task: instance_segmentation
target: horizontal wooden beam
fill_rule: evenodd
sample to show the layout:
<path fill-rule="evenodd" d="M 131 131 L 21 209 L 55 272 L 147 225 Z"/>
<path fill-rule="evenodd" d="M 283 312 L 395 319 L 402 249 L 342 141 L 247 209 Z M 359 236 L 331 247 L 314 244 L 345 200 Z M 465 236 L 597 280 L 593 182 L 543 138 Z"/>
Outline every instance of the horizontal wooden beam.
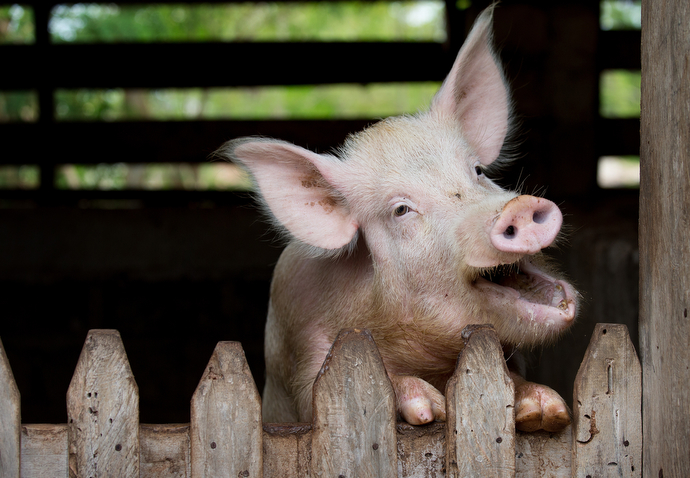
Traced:
<path fill-rule="evenodd" d="M 169 88 L 353 83 L 433 81 L 442 81 L 454 58 L 453 53 L 441 43 L 381 42 L 351 43 L 342 42 L 314 43 L 215 43 L 70 44 L 34 45 L 0 45 L 0 55 L 5 65 L 13 65 L 12 74 L 0 75 L 0 89 L 85 88 Z"/>
<path fill-rule="evenodd" d="M 609 69 L 622 69 L 639 70 L 641 67 L 641 32 L 638 30 L 622 30 L 618 31 L 600 31 L 597 49 L 597 65 L 600 70 Z"/>
<path fill-rule="evenodd" d="M 327 152 L 341 144 L 349 134 L 356 132 L 375 122 L 374 118 L 357 120 L 334 120 L 198 121 L 152 122 L 70 122 L 51 124 L 35 124 L 17 123 L 0 125 L 0 134 L 3 138 L 3 153 L 0 157 L 0 164 L 30 164 L 51 165 L 67 163 L 86 164 L 110 163 L 193 162 L 207 162 L 212 160 L 212 153 L 226 141 L 237 137 L 258 135 L 286 140 L 319 152 Z M 601 119 L 597 125 L 598 151 L 599 155 L 633 155 L 639 152 L 639 119 Z M 524 131 L 539 129 L 548 119 L 540 118 L 523 122 Z"/>
<path fill-rule="evenodd" d="M 190 121 L 168 122 L 91 122 L 44 124 L 0 124 L 0 134 L 3 138 L 3 153 L 0 157 L 0 164 L 34 164 L 49 165 L 66 163 L 87 164 L 108 163 L 193 162 L 207 162 L 212 160 L 212 153 L 225 142 L 237 137 L 258 135 L 283 139 L 319 152 L 327 151 L 343 142 L 348 134 L 360 130 L 376 120 L 316 120 L 276 121 Z"/>

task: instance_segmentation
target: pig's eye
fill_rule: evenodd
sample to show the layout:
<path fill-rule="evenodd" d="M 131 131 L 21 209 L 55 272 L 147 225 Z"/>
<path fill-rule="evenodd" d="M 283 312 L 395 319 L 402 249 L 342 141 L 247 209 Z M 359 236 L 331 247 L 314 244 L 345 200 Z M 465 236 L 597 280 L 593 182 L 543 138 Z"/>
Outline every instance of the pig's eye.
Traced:
<path fill-rule="evenodd" d="M 483 170 L 481 166 L 479 165 L 475 165 L 475 171 L 477 175 L 478 176 L 484 175 L 483 174 Z"/>
<path fill-rule="evenodd" d="M 400 217 L 406 214 L 410 211 L 410 207 L 404 204 L 399 204 L 401 205 L 396 206 L 393 212 L 396 217 Z"/>

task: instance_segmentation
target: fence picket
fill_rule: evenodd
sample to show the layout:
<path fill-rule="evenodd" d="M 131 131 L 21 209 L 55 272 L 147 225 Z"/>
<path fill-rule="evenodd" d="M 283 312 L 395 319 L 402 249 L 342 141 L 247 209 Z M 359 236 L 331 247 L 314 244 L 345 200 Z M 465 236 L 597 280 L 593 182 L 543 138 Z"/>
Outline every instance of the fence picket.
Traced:
<path fill-rule="evenodd" d="M 191 476 L 215 478 L 226 477 L 236 478 L 255 477 L 263 477 L 263 461 L 261 407 L 261 400 L 240 343 L 236 342 L 218 342 L 203 376 L 192 398 L 191 409 L 190 439 L 191 443 Z"/>
<path fill-rule="evenodd" d="M 115 330 L 92 330 L 88 334 L 67 392 L 69 456 L 69 477 L 104 477 L 108 476 L 139 477 L 139 402 L 138 389 L 131 370 L 119 332 Z"/>
<path fill-rule="evenodd" d="M 0 341 L 0 478 L 18 478 L 20 471 L 20 430 L 21 426 L 20 403 L 20 395 L 1 340 Z"/>
<path fill-rule="evenodd" d="M 0 340 L 0 478 L 24 476 L 221 477 L 301 476 L 424 477 L 458 476 L 563 477 L 612 476 L 641 477 L 641 368 L 625 325 L 598 324 L 595 329 L 575 382 L 575 408 L 573 425 L 558 433 L 516 433 L 514 428 L 513 391 L 496 333 L 489 326 L 470 326 L 463 333 L 465 345 L 447 389 L 447 422 L 418 427 L 395 422 L 394 392 L 371 334 L 357 329 L 344 330 L 335 341 L 314 385 L 314 423 L 261 425 L 259 396 L 239 343 L 219 342 L 192 399 L 192 424 L 139 425 L 138 420 L 138 392 L 118 331 L 93 329 L 88 335 L 67 394 L 68 425 L 20 425 L 19 394 Z"/>
<path fill-rule="evenodd" d="M 642 471 L 641 454 L 642 441 L 641 426 L 641 367 L 626 326 L 617 324 L 597 324 L 577 375 L 574 386 L 573 461 L 572 477 L 602 476 L 631 477 L 641 476 Z"/>
<path fill-rule="evenodd" d="M 373 339 L 367 330 L 349 329 L 341 332 L 332 347 L 314 384 L 312 452 L 312 475 L 332 477 L 378 477 L 387 478 L 398 474 L 397 461 L 396 418 L 394 392 Z"/>
<path fill-rule="evenodd" d="M 479 476 L 484 477 L 515 476 L 516 466 L 515 453 L 514 386 L 508 374 L 502 349 L 495 331 L 490 326 L 477 325 L 466 327 L 462 333 L 465 345 L 458 358 L 456 369 L 446 388 L 447 412 L 446 453 L 446 469 L 449 477 Z"/>

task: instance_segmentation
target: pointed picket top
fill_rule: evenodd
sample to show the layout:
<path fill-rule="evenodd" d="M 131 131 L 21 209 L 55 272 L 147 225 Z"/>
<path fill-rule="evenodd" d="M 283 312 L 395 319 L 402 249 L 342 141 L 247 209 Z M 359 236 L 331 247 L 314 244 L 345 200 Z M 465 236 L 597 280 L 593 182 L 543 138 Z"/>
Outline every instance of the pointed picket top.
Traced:
<path fill-rule="evenodd" d="M 110 476 L 139 477 L 139 401 L 138 388 L 133 376 L 119 332 L 115 330 L 91 330 L 88 334 L 67 393 L 67 402 L 69 441 L 69 477 L 105 477 Z"/>
<path fill-rule="evenodd" d="M 1 339 L 0 341 L 0 478 L 19 478 L 20 468 L 21 419 L 20 412 L 20 394 L 15 382 Z"/>
<path fill-rule="evenodd" d="M 397 476 L 397 449 L 395 395 L 378 350 L 370 333 L 359 329 L 346 329 L 339 334 L 330 351 L 314 384 L 313 399 L 312 475 L 328 477 L 386 477 Z"/>
<path fill-rule="evenodd" d="M 573 459 L 573 477 L 599 476 L 634 477 L 641 476 L 642 471 L 641 454 L 642 447 L 641 420 L 641 367 L 626 326 L 619 324 L 597 324 L 577 375 L 574 386 Z"/>
<path fill-rule="evenodd" d="M 261 416 L 261 400 L 246 360 L 241 344 L 237 342 L 218 342 L 202 378 L 192 398 L 191 409 L 190 439 L 191 443 L 191 468 L 192 476 L 213 478 L 228 477 L 253 477 L 258 478 L 263 476 L 263 451 L 262 442 L 263 436 Z"/>
<path fill-rule="evenodd" d="M 446 386 L 447 413 L 446 452 L 446 469 L 449 477 L 479 476 L 484 477 L 514 476 L 516 467 L 515 453 L 514 386 L 509 376 L 502 349 L 496 333 L 492 327 L 484 325 L 472 325 L 465 328 L 462 334 L 465 345 L 458 358 L 455 372 Z"/>

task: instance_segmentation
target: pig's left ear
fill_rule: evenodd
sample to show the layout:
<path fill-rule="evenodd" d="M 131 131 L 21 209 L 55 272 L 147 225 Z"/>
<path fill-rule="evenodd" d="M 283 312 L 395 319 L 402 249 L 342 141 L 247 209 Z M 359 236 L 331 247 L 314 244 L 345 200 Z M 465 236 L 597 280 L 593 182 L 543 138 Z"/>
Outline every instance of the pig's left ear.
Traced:
<path fill-rule="evenodd" d="M 433 100 L 430 110 L 444 115 L 453 114 L 460 123 L 464 137 L 479 156 L 481 163 L 488 165 L 498 157 L 508 130 L 509 112 L 509 104 L 508 91 L 501 68 L 497 62 L 491 45 L 492 37 L 491 27 L 494 6 L 483 11 L 476 21 L 460 51 L 449 74 Z"/>
<path fill-rule="evenodd" d="M 345 200 L 333 184 L 341 161 L 333 156 L 320 155 L 289 143 L 258 138 L 244 138 L 226 143 L 219 153 L 247 169 L 254 180 L 259 197 L 269 215 L 273 217 L 277 226 L 284 228 L 290 235 L 306 244 L 324 250 L 337 251 L 352 243 L 356 238 L 358 226 Z"/>

